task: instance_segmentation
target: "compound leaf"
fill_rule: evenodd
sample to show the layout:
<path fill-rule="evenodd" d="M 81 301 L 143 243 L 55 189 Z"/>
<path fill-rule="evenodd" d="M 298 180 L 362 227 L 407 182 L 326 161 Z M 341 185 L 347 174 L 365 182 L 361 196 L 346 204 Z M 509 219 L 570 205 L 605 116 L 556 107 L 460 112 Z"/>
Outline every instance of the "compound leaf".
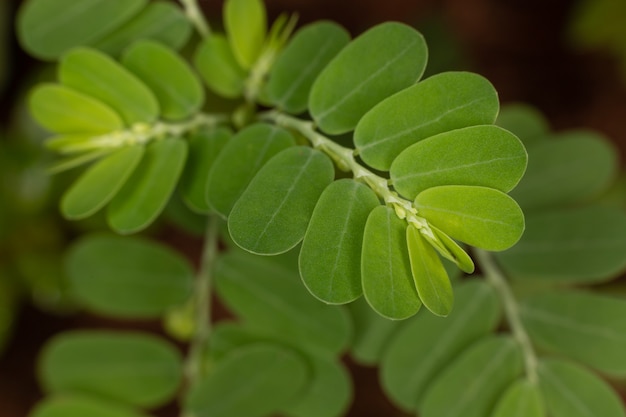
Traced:
<path fill-rule="evenodd" d="M 63 196 L 61 202 L 61 211 L 67 219 L 80 219 L 90 216 L 109 202 L 123 186 L 141 160 L 144 154 L 144 146 L 135 145 L 120 149 L 98 161 L 79 177 Z"/>
<path fill-rule="evenodd" d="M 439 185 L 471 185 L 488 187 L 507 192 L 514 188 L 524 173 L 527 159 L 526 151 L 520 140 L 508 131 L 493 125 L 479 125 L 460 129 L 439 134 L 423 140 L 402 151 L 391 165 L 390 173 L 394 188 L 405 197 L 412 200 L 423 190 Z"/>
<path fill-rule="evenodd" d="M 422 35 L 409 26 L 395 22 L 386 22 L 372 28 L 360 35 L 339 52 L 322 71 L 313 84 L 309 98 L 309 109 L 317 125 L 324 131 L 331 134 L 339 134 L 353 130 L 359 120 L 369 110 L 382 100 L 414 83 L 422 76 L 427 60 L 427 47 Z"/>
<path fill-rule="evenodd" d="M 156 119 L 159 113 L 159 107 L 157 99 L 147 86 L 128 70 L 108 56 L 96 50 L 80 47 L 72 50 L 62 57 L 59 67 L 59 78 L 63 84 L 98 99 L 109 106 L 121 115 L 127 125 L 131 125 L 135 123 L 151 123 Z"/>
<path fill-rule="evenodd" d="M 482 281 L 472 280 L 458 286 L 455 291 L 455 308 L 446 319 L 430 314 L 421 314 L 412 319 L 394 335 L 383 355 L 381 365 L 381 377 L 384 390 L 395 403 L 407 410 L 415 410 L 417 405 L 421 404 L 426 390 L 433 379 L 470 344 L 493 331 L 499 322 L 500 314 L 498 299 L 493 289 Z"/>
<path fill-rule="evenodd" d="M 559 292 L 552 292 L 535 295 L 523 300 L 520 309 L 523 322 L 533 342 L 543 350 L 560 354 L 576 360 L 607 374 L 621 377 L 626 375 L 626 358 L 623 353 L 626 349 L 626 323 L 619 319 L 626 314 L 626 301 L 618 298 L 590 293 L 558 290 Z"/>
<path fill-rule="evenodd" d="M 126 49 L 121 61 L 123 65 L 141 79 L 152 91 L 158 100 L 162 117 L 171 120 L 180 120 L 188 118 L 197 112 L 204 102 L 204 90 L 202 85 L 187 63 L 176 53 L 168 47 L 151 40 L 142 40 L 136 42 Z"/>
<path fill-rule="evenodd" d="M 194 65 L 209 89 L 222 96 L 228 98 L 236 98 L 242 95 L 247 74 L 237 61 L 227 40 L 224 36 L 217 34 L 212 34 L 203 41 L 198 47 L 193 58 Z"/>
<path fill-rule="evenodd" d="M 226 218 L 230 213 L 235 204 L 256 174 L 273 156 L 286 149 L 295 145 L 295 140 L 291 134 L 282 128 L 265 123 L 257 123 L 240 130 L 226 145 L 218 156 L 209 172 L 206 190 L 208 202 L 211 207 Z"/>
<path fill-rule="evenodd" d="M 66 259 L 66 270 L 71 286 L 72 293 L 80 303 L 95 312 L 116 317 L 131 318 L 158 318 L 169 309 L 182 304 L 191 296 L 194 274 L 192 266 L 176 252 L 150 241 L 135 238 L 100 235 L 92 235 L 78 241 L 71 249 Z"/>
<path fill-rule="evenodd" d="M 371 211 L 367 219 L 364 231 L 361 261 L 361 270 L 363 293 L 367 301 L 374 310 L 383 316 L 392 319 L 405 319 L 417 313 L 421 305 L 411 274 L 411 269 L 406 240 L 406 222 L 398 217 L 392 208 L 380 205 Z"/>
<path fill-rule="evenodd" d="M 425 417 L 483 417 L 490 414 L 497 401 L 499 396 L 523 371 L 523 358 L 519 346 L 512 338 L 503 336 L 488 336 L 474 343 L 457 358 L 434 380 L 425 394 L 422 404 L 419 408 L 420 414 Z"/>
<path fill-rule="evenodd" d="M 595 375 L 581 367 L 564 361 L 553 359 L 548 359 L 540 362 L 539 368 L 540 386 L 550 416 L 557 417 L 590 417 L 594 416 L 613 417 L 624 417 L 626 414 L 621 400 L 608 384 Z"/>
<path fill-rule="evenodd" d="M 363 242 L 363 232 L 369 213 L 380 204 L 376 195 L 369 187 L 350 179 L 343 179 L 334 182 L 325 189 L 315 207 L 304 238 L 299 259 L 300 274 L 307 288 L 314 296 L 327 303 L 340 304 L 352 301 L 362 295 L 361 278 L 361 253 Z"/>
<path fill-rule="evenodd" d="M 449 185 L 430 188 L 420 193 L 414 201 L 419 214 L 451 237 L 473 246 L 493 251 L 504 250 L 514 245 L 520 238 L 524 230 L 524 219 L 522 211 L 513 199 L 503 192 L 486 187 Z"/>
<path fill-rule="evenodd" d="M 147 145 L 143 160 L 119 192 L 113 199 L 108 207 L 107 218 L 111 227 L 119 233 L 132 233 L 140 230 L 151 224 L 162 211 L 175 187 L 182 172 L 187 154 L 187 142 L 179 139 L 167 138 Z"/>
<path fill-rule="evenodd" d="M 157 337 L 140 333 L 119 333 L 104 331 L 74 331 L 60 334 L 47 343 L 43 350 L 40 362 L 40 378 L 47 391 L 60 394 L 69 394 L 73 393 L 86 394 L 143 407 L 151 407 L 163 404 L 174 396 L 180 384 L 182 372 L 182 363 L 179 353 L 172 345 Z"/>
<path fill-rule="evenodd" d="M 250 69 L 256 61 L 260 54 L 265 40 L 267 29 L 267 20 L 265 6 L 261 0 L 226 0 L 224 7 L 224 14 L 223 19 L 228 39 L 235 57 L 240 65 L 246 69 Z"/>
<path fill-rule="evenodd" d="M 145 415 L 137 412 L 127 407 L 111 402 L 88 398 L 61 396 L 48 397 L 36 405 L 29 415 L 29 417 L 82 417 L 86 416 L 95 417 L 146 417 Z"/>
<path fill-rule="evenodd" d="M 329 158 L 321 152 L 304 146 L 296 146 L 283 150 L 268 161 L 255 176 L 234 206 L 228 219 L 228 223 L 230 234 L 236 244 L 253 253 L 268 255 L 282 253 L 296 246 L 303 238 L 315 206 L 322 192 L 334 179 L 334 167 Z"/>
<path fill-rule="evenodd" d="M 492 417 L 545 417 L 547 416 L 543 399 L 538 385 L 525 379 L 520 379 L 512 384 L 501 396 L 497 403 Z"/>
<path fill-rule="evenodd" d="M 17 32 L 22 45 L 30 53 L 39 58 L 47 60 L 54 60 L 73 47 L 94 43 L 120 26 L 138 13 L 147 4 L 148 0 L 83 0 L 79 2 L 72 0 L 28 0 L 19 12 L 17 24 Z"/>
<path fill-rule="evenodd" d="M 306 110 L 310 91 L 314 81 L 322 70 L 330 61 L 350 40 L 350 35 L 344 28 L 332 22 L 320 21 L 301 28 L 293 37 L 272 67 L 267 87 L 270 101 L 277 107 L 291 113 L 297 114 Z"/>
<path fill-rule="evenodd" d="M 428 78 L 388 98 L 369 111 L 359 122 L 355 130 L 354 141 L 361 158 L 369 165 L 380 170 L 388 170 L 394 160 L 404 149 L 425 138 L 448 131 L 474 125 L 492 124 L 495 120 L 499 109 L 497 93 L 489 81 L 476 74 L 465 72 L 446 72 Z"/>
<path fill-rule="evenodd" d="M 511 132 L 521 139 L 525 146 L 529 147 L 544 141 L 549 134 L 549 124 L 545 117 L 536 109 L 528 105 L 520 103 L 514 103 L 502 107 L 498 115 L 496 122 L 497 125 Z"/>

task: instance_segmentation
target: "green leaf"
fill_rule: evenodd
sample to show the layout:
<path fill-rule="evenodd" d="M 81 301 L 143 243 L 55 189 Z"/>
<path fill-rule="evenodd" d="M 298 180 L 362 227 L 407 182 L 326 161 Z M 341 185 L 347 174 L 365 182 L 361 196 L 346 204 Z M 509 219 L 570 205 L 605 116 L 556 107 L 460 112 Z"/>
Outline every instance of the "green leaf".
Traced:
<path fill-rule="evenodd" d="M 608 417 L 624 417 L 626 414 L 621 400 L 608 384 L 598 377 L 581 367 L 561 360 L 552 359 L 542 361 L 539 367 L 540 385 L 550 417 L 593 417 L 597 416 Z"/>
<path fill-rule="evenodd" d="M 412 319 L 393 336 L 382 358 L 381 369 L 382 385 L 388 396 L 398 405 L 407 410 L 414 410 L 418 404 L 422 404 L 425 392 L 432 380 L 470 344 L 493 331 L 499 322 L 500 314 L 498 298 L 493 289 L 483 281 L 473 280 L 463 283 L 455 289 L 455 308 L 446 319 L 429 314 L 420 314 Z"/>
<path fill-rule="evenodd" d="M 198 47 L 193 58 L 194 65 L 198 71 L 208 88 L 220 95 L 227 98 L 235 98 L 240 97 L 243 93 L 245 82 L 247 75 L 246 71 L 239 65 L 227 40 L 224 36 L 217 34 L 212 34 L 203 41 Z"/>
<path fill-rule="evenodd" d="M 521 103 L 515 103 L 513 104 L 508 104 L 502 107 L 496 121 L 497 125 L 511 132 L 521 139 L 526 147 L 530 147 L 542 142 L 550 134 L 548 121 L 538 110 L 528 105 Z"/>
<path fill-rule="evenodd" d="M 60 396 L 46 398 L 37 404 L 34 409 L 30 412 L 29 417 L 83 417 L 87 416 L 92 417 L 146 417 L 146 416 L 124 406 L 111 402 L 88 398 Z"/>
<path fill-rule="evenodd" d="M 123 123 L 120 117 L 109 107 L 95 99 L 69 88 L 54 84 L 43 84 L 36 87 L 31 93 L 29 99 L 29 108 L 33 117 L 40 125 L 53 132 L 67 134 L 82 134 L 87 133 L 95 135 L 108 133 L 123 128 Z"/>
<path fill-rule="evenodd" d="M 173 191 L 183 170 L 187 154 L 187 142 L 179 139 L 167 138 L 147 145 L 145 156 L 133 174 L 108 206 L 107 217 L 110 226 L 119 233 L 125 234 L 137 232 L 151 224 L 163 210 Z"/>
<path fill-rule="evenodd" d="M 424 396 L 423 401 L 419 408 L 420 415 L 424 417 L 483 417 L 489 415 L 493 409 L 500 394 L 508 386 L 523 372 L 523 357 L 518 344 L 511 338 L 503 336 L 488 336 L 474 343 L 449 365 L 443 371 L 432 383 Z"/>
<path fill-rule="evenodd" d="M 543 350 L 563 355 L 583 363 L 609 375 L 623 377 L 626 373 L 626 323 L 618 319 L 626 314 L 626 301 L 618 298 L 583 292 L 561 290 L 535 295 L 523 300 L 520 309 L 522 320 L 533 342 Z"/>
<path fill-rule="evenodd" d="M 406 148 L 428 137 L 452 130 L 475 125 L 491 124 L 495 121 L 499 107 L 497 92 L 488 80 L 476 74 L 465 72 L 446 72 L 428 78 L 384 100 L 371 110 L 359 122 L 354 133 L 354 142 L 361 157 L 368 165 L 381 170 L 388 170 L 395 158 Z"/>
<path fill-rule="evenodd" d="M 97 313 L 124 318 L 158 318 L 172 308 L 182 304 L 192 295 L 194 272 L 190 264 L 176 252 L 166 247 L 153 242 L 135 238 L 100 235 L 90 235 L 75 243 L 66 258 L 66 270 L 70 283 L 72 293 L 82 305 Z"/>
<path fill-rule="evenodd" d="M 339 134 L 353 130 L 363 115 L 378 103 L 384 99 L 416 82 L 423 74 L 427 59 L 427 46 L 421 34 L 409 26 L 395 22 L 386 22 L 369 29 L 351 42 L 327 65 L 314 82 L 309 97 L 310 112 L 320 129 L 330 134 Z"/>
<path fill-rule="evenodd" d="M 234 416 L 261 417 L 274 414 L 287 404 L 306 387 L 307 365 L 301 358 L 287 349 L 272 344 L 258 344 L 239 349 L 226 357 L 215 365 L 208 376 L 193 386 L 185 402 L 185 408 L 198 417 L 230 417 Z"/>
<path fill-rule="evenodd" d="M 185 60 L 170 48 L 151 40 L 142 40 L 135 43 L 125 50 L 121 61 L 124 66 L 131 71 L 150 88 L 158 100 L 162 118 L 172 120 L 180 120 L 188 118 L 198 112 L 204 101 L 204 88 Z"/>
<path fill-rule="evenodd" d="M 235 57 L 240 65 L 246 69 L 250 69 L 256 61 L 260 54 L 265 40 L 267 29 L 267 20 L 265 6 L 261 0 L 227 0 L 224 5 L 224 14 L 223 19 L 228 39 Z"/>
<path fill-rule="evenodd" d="M 79 177 L 63 196 L 61 202 L 61 211 L 66 218 L 75 220 L 90 216 L 109 202 L 119 191 L 135 169 L 144 155 L 144 146 L 136 145 L 120 149 L 98 161 Z"/>
<path fill-rule="evenodd" d="M 17 33 L 23 47 L 30 53 L 39 58 L 47 60 L 54 60 L 73 47 L 90 44 L 97 41 L 117 28 L 130 19 L 146 6 L 148 0 L 82 0 L 78 2 L 74 0 L 30 0 L 25 2 L 19 13 L 17 23 Z"/>
<path fill-rule="evenodd" d="M 257 257 L 242 251 L 236 250 L 218 258 L 215 274 L 216 289 L 222 301 L 252 328 L 262 330 L 268 334 L 304 348 L 337 354 L 346 348 L 351 332 L 349 319 L 345 310 L 335 306 L 324 305 L 310 295 L 302 285 L 296 269 L 283 266 L 268 258 Z"/>
<path fill-rule="evenodd" d="M 152 407 L 164 404 L 174 396 L 179 387 L 182 373 L 182 363 L 179 353 L 173 346 L 161 339 L 147 334 L 135 333 L 119 333 L 104 331 L 74 331 L 58 334 L 47 343 L 41 354 L 39 372 L 41 382 L 48 392 L 63 394 L 77 393 L 91 395 L 142 407 Z"/>
<path fill-rule="evenodd" d="M 252 180 L 232 209 L 228 221 L 229 231 L 236 244 L 252 253 L 269 255 L 283 253 L 296 246 L 303 238 L 315 206 L 323 190 L 332 182 L 334 175 L 334 167 L 329 158 L 321 152 L 304 146 L 297 146 L 283 150 L 266 163 Z"/>
<path fill-rule="evenodd" d="M 524 219 L 522 211 L 513 199 L 501 191 L 484 187 L 451 185 L 430 188 L 420 193 L 414 202 L 419 214 L 451 237 L 473 246 L 492 251 L 504 250 L 514 245 L 520 238 L 524 230 Z"/>
<path fill-rule="evenodd" d="M 618 166 L 617 151 L 609 141 L 595 132 L 577 131 L 571 131 L 534 145 L 528 149 L 529 161 L 527 171 L 524 177 L 516 188 L 511 194 L 525 211 L 556 207 L 584 201 L 597 196 L 608 187 L 617 174 Z"/>
<path fill-rule="evenodd" d="M 365 226 L 361 260 L 361 270 L 363 293 L 367 301 L 373 309 L 381 315 L 390 319 L 405 319 L 417 313 L 421 305 L 411 274 L 411 269 L 406 240 L 406 222 L 397 217 L 394 210 L 386 206 L 378 206 L 370 212 Z"/>
<path fill-rule="evenodd" d="M 369 187 L 350 179 L 343 179 L 334 182 L 324 190 L 314 210 L 306 232 L 300 253 L 299 262 L 300 274 L 306 287 L 314 296 L 327 303 L 338 304 L 346 303 L 354 300 L 362 295 L 361 280 L 361 253 L 363 242 L 363 232 L 369 213 L 380 204 L 378 197 Z"/>
<path fill-rule="evenodd" d="M 294 36 L 271 68 L 267 87 L 270 100 L 275 106 L 290 113 L 297 114 L 307 110 L 308 99 L 313 83 L 319 74 L 331 60 L 350 40 L 350 35 L 344 28 L 332 22 L 326 21 L 319 21 L 301 28 Z"/>
<path fill-rule="evenodd" d="M 545 417 L 547 416 L 543 399 L 538 385 L 525 379 L 520 379 L 512 384 L 502 395 L 497 403 L 492 417 Z"/>
<path fill-rule="evenodd" d="M 206 188 L 208 203 L 212 208 L 226 218 L 230 213 L 235 204 L 256 174 L 273 156 L 286 149 L 295 145 L 295 140 L 289 132 L 279 127 L 263 123 L 256 123 L 241 130 L 229 141 L 216 159 L 209 173 Z"/>
<path fill-rule="evenodd" d="M 424 306 L 430 310 L 433 314 L 444 317 L 448 315 L 452 309 L 453 303 L 453 294 L 452 287 L 447 272 L 435 250 L 431 245 L 426 243 L 420 232 L 412 225 L 408 225 L 406 236 L 412 274 L 419 297 Z"/>
<path fill-rule="evenodd" d="M 472 259 L 462 247 L 456 242 L 444 233 L 432 225 L 428 225 L 432 231 L 434 235 L 438 240 L 438 242 L 433 243 L 433 239 L 426 235 L 422 236 L 437 250 L 440 243 L 446 250 L 446 252 L 440 252 L 440 254 L 452 262 L 462 271 L 470 274 L 474 272 L 475 267 Z M 449 268 L 448 270 L 448 276 L 452 277 Z"/>
<path fill-rule="evenodd" d="M 219 128 L 209 130 L 205 129 L 192 133 L 189 142 L 189 147 L 188 158 L 180 181 L 179 188 L 185 202 L 193 211 L 200 213 L 208 213 L 211 209 L 207 200 L 207 194 L 209 173 L 220 153 L 232 139 L 232 132 L 226 128 Z"/>
<path fill-rule="evenodd" d="M 563 283 L 594 283 L 609 280 L 619 275 L 626 267 L 626 216 L 623 209 L 591 205 L 584 207 L 563 209 L 532 213 L 526 216 L 526 231 L 518 243 L 512 248 L 497 255 L 498 262 L 513 277 Z"/>
<path fill-rule="evenodd" d="M 110 57 L 96 50 L 85 48 L 76 48 L 64 55 L 60 62 L 59 69 L 59 78 L 63 84 L 101 101 L 109 106 L 121 115 L 127 125 L 141 122 L 150 123 L 156 119 L 159 113 L 159 107 L 157 99 L 147 86 L 134 75 Z"/>
<path fill-rule="evenodd" d="M 464 128 L 439 134 L 418 142 L 401 152 L 391 165 L 390 173 L 394 188 L 407 199 L 414 199 L 422 190 L 441 185 L 470 185 L 490 187 L 506 192 L 514 188 L 524 173 L 526 167 L 527 157 L 525 149 L 519 139 L 509 132 L 493 125 L 483 125 Z"/>
<path fill-rule="evenodd" d="M 138 14 L 110 34 L 94 43 L 93 47 L 113 56 L 119 56 L 127 46 L 140 39 L 151 39 L 159 42 L 174 49 L 179 49 L 186 43 L 192 32 L 191 24 L 179 7 L 172 3 L 161 1 L 153 1 Z"/>
<path fill-rule="evenodd" d="M 94 151 L 83 153 L 77 156 L 71 156 L 60 160 L 50 165 L 47 169 L 48 174 L 54 174 L 59 173 L 66 170 L 72 169 L 79 166 L 93 161 L 101 158 L 111 153 L 111 150 L 97 150 L 99 151 Z"/>

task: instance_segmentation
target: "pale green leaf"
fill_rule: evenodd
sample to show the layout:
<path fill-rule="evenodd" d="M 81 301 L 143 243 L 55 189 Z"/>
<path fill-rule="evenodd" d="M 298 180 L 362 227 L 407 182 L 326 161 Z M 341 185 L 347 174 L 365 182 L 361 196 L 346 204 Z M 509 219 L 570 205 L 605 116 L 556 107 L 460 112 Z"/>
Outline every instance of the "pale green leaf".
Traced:
<path fill-rule="evenodd" d="M 61 199 L 61 212 L 69 219 L 80 219 L 90 216 L 109 202 L 123 186 L 141 160 L 144 154 L 144 146 L 135 145 L 118 150 L 99 161 L 82 174 L 66 192 Z"/>
<path fill-rule="evenodd" d="M 107 219 L 111 227 L 119 233 L 127 234 L 136 232 L 150 225 L 158 216 L 164 208 L 172 193 L 184 168 L 187 152 L 187 142 L 179 139 L 167 138 L 148 145 L 143 159 L 135 171 L 113 199 L 108 207 L 107 214 Z"/>
<path fill-rule="evenodd" d="M 99 159 L 111 153 L 113 151 L 104 149 L 106 150 L 100 150 L 82 153 L 77 156 L 72 156 L 56 161 L 48 167 L 46 171 L 50 174 L 54 174 L 59 173 L 63 171 L 69 170 L 74 168 Z"/>
<path fill-rule="evenodd" d="M 440 243 L 446 250 L 446 252 L 440 252 L 440 254 L 452 262 L 462 271 L 470 274 L 474 272 L 475 268 L 473 261 L 464 249 L 456 242 L 444 233 L 435 227 L 431 225 L 429 226 L 433 233 Z M 433 243 L 432 239 L 427 236 L 429 235 L 423 235 L 432 245 Z M 439 244 L 437 243 L 432 246 L 436 249 L 438 249 Z M 451 278 L 452 276 L 448 267 L 448 274 Z M 444 267 L 446 264 L 444 261 Z M 447 256 L 449 253 L 450 257 Z"/>
<path fill-rule="evenodd" d="M 394 335 L 383 355 L 381 366 L 381 377 L 384 390 L 395 403 L 407 410 L 415 410 L 418 404 L 421 404 L 426 390 L 434 378 L 468 346 L 479 338 L 488 334 L 494 330 L 500 320 L 500 311 L 498 299 L 493 289 L 482 281 L 474 280 L 463 283 L 455 288 L 455 308 L 446 319 L 429 314 L 420 314 L 411 320 Z"/>
<path fill-rule="evenodd" d="M 363 115 L 378 103 L 393 94 L 413 84 L 422 76 L 427 60 L 427 46 L 421 34 L 409 26 L 396 22 L 386 22 L 369 29 L 351 42 L 327 65 L 314 82 L 309 98 L 309 109 L 317 125 L 324 131 L 331 134 L 339 134 L 353 130 Z"/>
<path fill-rule="evenodd" d="M 153 242 L 135 238 L 100 235 L 89 235 L 73 245 L 66 258 L 66 272 L 69 280 L 71 292 L 80 304 L 97 313 L 121 318 L 158 318 L 172 308 L 182 304 L 192 295 L 194 272 L 190 264 L 176 252 L 166 247 Z"/>
<path fill-rule="evenodd" d="M 236 244 L 253 253 L 268 255 L 282 253 L 296 246 L 303 238 L 315 206 L 322 192 L 334 179 L 334 166 L 328 157 L 320 151 L 303 146 L 297 146 L 283 150 L 267 162 L 252 180 L 233 208 L 228 219 L 229 232 Z"/>
<path fill-rule="evenodd" d="M 415 206 L 418 210 L 419 215 L 424 217 L 435 226 L 453 238 L 473 246 L 493 251 L 498 251 L 506 249 L 514 245 L 520 238 L 524 230 L 524 217 L 522 211 L 513 199 L 503 192 L 486 187 L 449 185 L 430 188 L 420 193 L 415 200 Z"/>
<path fill-rule="evenodd" d="M 405 319 L 417 313 L 421 305 L 412 277 L 409 257 L 406 240 L 406 222 L 397 217 L 394 210 L 386 206 L 379 206 L 370 212 L 365 226 L 361 260 L 361 272 L 363 293 L 367 301 L 374 310 L 384 317 L 391 319 Z"/>
<path fill-rule="evenodd" d="M 60 396 L 49 397 L 38 403 L 29 414 L 29 417 L 83 417 L 87 416 L 92 417 L 146 417 L 145 415 L 125 406 L 120 405 L 116 403 L 92 398 L 83 398 L 79 396 Z"/>
<path fill-rule="evenodd" d="M 334 182 L 324 190 L 314 210 L 305 235 L 300 253 L 299 262 L 300 273 L 306 287 L 314 296 L 327 303 L 340 304 L 352 301 L 362 295 L 361 278 L 361 253 L 363 242 L 363 232 L 369 213 L 381 203 L 369 187 L 350 179 L 343 179 Z"/>
<path fill-rule="evenodd" d="M 103 147 L 95 141 L 91 139 L 96 139 L 98 135 L 81 133 L 81 134 L 76 133 L 74 134 L 64 134 L 52 137 L 46 140 L 44 144 L 47 149 L 64 154 L 80 153 L 88 151 L 111 152 L 115 149 L 112 148 Z"/>
<path fill-rule="evenodd" d="M 501 396 L 491 417 L 545 417 L 547 416 L 543 399 L 538 385 L 526 379 L 520 379 L 512 384 Z"/>
<path fill-rule="evenodd" d="M 404 149 L 425 138 L 452 130 L 475 125 L 491 124 L 495 121 L 499 107 L 497 93 L 489 81 L 476 74 L 465 72 L 446 72 L 428 78 L 388 98 L 369 111 L 356 126 L 354 141 L 359 154 L 368 165 L 381 170 L 388 170 L 394 160 Z"/>
<path fill-rule="evenodd" d="M 240 66 L 235 57 L 226 38 L 219 34 L 212 34 L 203 41 L 198 47 L 194 55 L 193 61 L 195 66 L 205 83 L 211 90 L 220 95 L 227 98 L 236 98 L 242 95 L 247 74 L 245 70 Z"/>
<path fill-rule="evenodd" d="M 228 39 L 235 57 L 239 63 L 243 68 L 250 69 L 256 61 L 260 54 L 265 40 L 267 29 L 267 20 L 265 6 L 261 0 L 227 0 L 224 5 L 224 14 L 223 19 Z"/>
<path fill-rule="evenodd" d="M 543 141 L 549 136 L 549 124 L 545 117 L 536 109 L 526 104 L 520 103 L 508 104 L 502 107 L 498 115 L 496 122 L 497 125 L 513 133 L 520 138 L 526 147 L 530 147 Z"/>
<path fill-rule="evenodd" d="M 86 394 L 143 407 L 153 407 L 166 403 L 175 395 L 181 381 L 182 365 L 180 355 L 174 346 L 161 339 L 151 335 L 139 333 L 119 333 L 104 331 L 73 331 L 59 334 L 50 340 L 43 349 L 40 360 L 39 375 L 45 390 L 59 394 Z"/>
<path fill-rule="evenodd" d="M 418 142 L 401 152 L 391 165 L 390 173 L 394 188 L 407 199 L 414 199 L 422 190 L 441 185 L 471 185 L 488 187 L 507 192 L 514 188 L 524 173 L 527 160 L 526 152 L 520 140 L 508 131 L 493 125 L 479 125 L 455 130 L 439 134 Z"/>
<path fill-rule="evenodd" d="M 97 99 L 106 104 L 121 115 L 127 125 L 132 125 L 136 123 L 151 123 L 156 119 L 159 113 L 159 105 L 155 96 L 142 81 L 110 57 L 96 50 L 81 47 L 72 50 L 62 57 L 59 67 L 59 80 L 65 85 Z"/>

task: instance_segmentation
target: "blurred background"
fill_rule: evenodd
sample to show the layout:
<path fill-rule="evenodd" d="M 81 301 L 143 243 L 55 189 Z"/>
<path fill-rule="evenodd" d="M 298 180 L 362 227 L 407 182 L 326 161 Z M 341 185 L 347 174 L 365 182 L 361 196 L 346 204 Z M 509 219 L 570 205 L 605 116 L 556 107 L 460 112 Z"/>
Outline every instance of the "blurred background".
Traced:
<path fill-rule="evenodd" d="M 593 129 L 603 134 L 620 149 L 621 161 L 626 160 L 626 0 L 620 0 L 315 0 L 266 0 L 271 20 L 282 12 L 298 12 L 300 25 L 323 18 L 343 24 L 354 36 L 382 21 L 395 20 L 412 25 L 424 34 L 429 45 L 430 61 L 427 73 L 432 74 L 447 70 L 468 70 L 482 74 L 495 85 L 502 103 L 522 102 L 535 107 L 544 114 L 553 130 L 576 128 Z M 27 56 L 16 42 L 13 24 L 20 0 L 0 0 L 0 417 L 24 417 L 41 395 L 34 373 L 38 350 L 49 336 L 63 329 L 75 327 L 104 327 L 112 324 L 78 311 L 65 294 L 61 261 L 62 249 L 82 231 L 100 227 L 101 218 L 69 225 L 59 217 L 57 206 L 60 193 L 71 178 L 71 173 L 49 178 L 44 169 L 52 157 L 40 148 L 45 135 L 29 119 L 24 103 L 29 87 L 39 80 L 50 79 L 54 69 Z M 388 403 L 380 391 L 375 370 L 353 365 L 357 397 L 349 416 L 403 416 Z M 155 235 L 180 248 L 197 260 L 198 240 L 192 231 L 182 231 L 167 224 L 154 231 Z M 199 0 L 208 16 L 220 19 L 222 2 L 217 0 Z M 158 330 L 161 323 L 126 323 L 115 326 L 140 326 Z M 162 409 L 159 415 L 174 417 L 173 409 Z"/>

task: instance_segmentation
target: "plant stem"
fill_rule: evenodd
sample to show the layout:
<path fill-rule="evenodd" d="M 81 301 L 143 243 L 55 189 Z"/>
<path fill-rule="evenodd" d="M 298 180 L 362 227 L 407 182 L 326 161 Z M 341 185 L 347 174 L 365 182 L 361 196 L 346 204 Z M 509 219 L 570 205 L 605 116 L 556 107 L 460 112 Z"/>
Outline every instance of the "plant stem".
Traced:
<path fill-rule="evenodd" d="M 180 0 L 184 7 L 185 13 L 190 21 L 195 27 L 199 34 L 204 38 L 210 36 L 211 32 L 210 27 L 201 10 L 198 5 L 197 0 Z"/>
<path fill-rule="evenodd" d="M 522 323 L 520 316 L 517 302 L 503 273 L 493 259 L 491 254 L 483 250 L 475 249 L 474 252 L 479 263 L 487 280 L 498 293 L 503 304 L 505 316 L 513 336 L 520 346 L 523 354 L 527 378 L 532 383 L 538 383 L 537 368 L 537 357 L 529 337 Z"/>

